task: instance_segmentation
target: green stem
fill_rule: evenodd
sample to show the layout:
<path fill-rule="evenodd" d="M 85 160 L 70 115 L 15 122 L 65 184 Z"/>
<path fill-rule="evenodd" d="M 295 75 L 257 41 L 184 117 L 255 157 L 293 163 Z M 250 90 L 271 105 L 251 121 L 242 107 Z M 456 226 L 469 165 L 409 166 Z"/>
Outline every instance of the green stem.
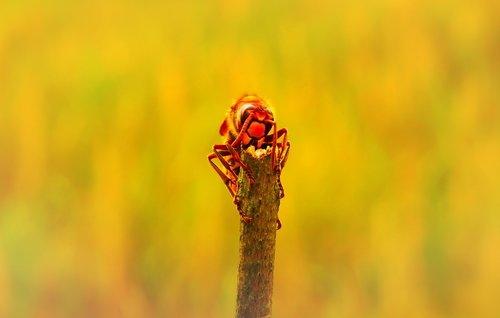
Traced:
<path fill-rule="evenodd" d="M 259 159 L 252 153 L 245 151 L 242 154 L 242 161 L 248 165 L 255 180 L 255 184 L 251 185 L 245 173 L 240 173 L 238 181 L 238 187 L 239 208 L 253 220 L 247 224 L 241 220 L 240 233 L 240 261 L 238 273 L 238 282 L 236 318 L 270 317 L 272 308 L 273 277 L 275 252 L 276 232 L 279 204 L 279 188 L 277 176 L 271 165 L 271 155 Z"/>

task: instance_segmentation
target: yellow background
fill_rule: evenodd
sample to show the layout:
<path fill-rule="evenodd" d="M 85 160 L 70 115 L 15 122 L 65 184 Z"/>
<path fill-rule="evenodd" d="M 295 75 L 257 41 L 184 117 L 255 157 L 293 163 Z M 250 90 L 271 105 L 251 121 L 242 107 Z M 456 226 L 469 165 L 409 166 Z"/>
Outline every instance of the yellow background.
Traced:
<path fill-rule="evenodd" d="M 292 148 L 282 179 L 286 194 L 279 211 L 284 228 L 278 232 L 273 305 L 275 317 L 497 317 L 500 312 L 500 6 L 498 1 L 305 1 L 67 1 L 6 0 L 0 6 L 0 317 L 232 317 L 235 309 L 239 219 L 228 192 L 205 158 L 214 143 L 219 143 L 218 128 L 231 102 L 245 92 L 261 94 L 272 102 L 279 127 L 288 127 Z"/>

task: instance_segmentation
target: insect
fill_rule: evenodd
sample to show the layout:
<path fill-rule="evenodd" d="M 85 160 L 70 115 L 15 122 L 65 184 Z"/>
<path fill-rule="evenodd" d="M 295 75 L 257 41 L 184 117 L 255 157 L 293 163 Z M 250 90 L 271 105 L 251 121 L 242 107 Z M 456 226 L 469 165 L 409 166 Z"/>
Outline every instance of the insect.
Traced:
<path fill-rule="evenodd" d="M 251 185 L 256 183 L 248 166 L 241 161 L 241 152 L 251 146 L 255 147 L 255 150 L 260 149 L 267 149 L 271 148 L 271 162 L 272 166 L 277 172 L 278 183 L 280 190 L 280 198 L 284 197 L 284 191 L 280 179 L 281 172 L 287 160 L 291 143 L 288 141 L 286 128 L 282 128 L 278 130 L 273 113 L 265 100 L 255 95 L 243 95 L 232 105 L 220 127 L 219 132 L 225 139 L 224 144 L 214 144 L 212 151 L 208 156 L 208 161 L 220 177 L 228 189 L 231 195 L 241 217 L 246 224 L 253 220 L 249 217 L 240 209 L 237 195 L 238 189 L 237 181 L 239 173 L 242 171 L 247 175 Z M 220 162 L 224 169 L 220 167 L 212 161 L 217 158 Z M 277 222 L 278 230 L 282 225 L 278 218 Z"/>

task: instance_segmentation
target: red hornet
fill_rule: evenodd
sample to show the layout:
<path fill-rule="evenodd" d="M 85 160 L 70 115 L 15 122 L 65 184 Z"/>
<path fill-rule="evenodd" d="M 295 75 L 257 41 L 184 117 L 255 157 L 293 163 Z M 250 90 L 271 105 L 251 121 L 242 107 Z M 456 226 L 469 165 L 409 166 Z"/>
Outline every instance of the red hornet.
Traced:
<path fill-rule="evenodd" d="M 290 147 L 290 143 L 287 138 L 287 128 L 278 129 L 272 112 L 265 100 L 255 95 L 245 95 L 240 98 L 232 105 L 220 127 L 219 132 L 225 139 L 225 144 L 215 144 L 212 149 L 213 151 L 208 156 L 209 162 L 220 177 L 228 189 L 233 199 L 244 222 L 249 223 L 252 219 L 245 214 L 239 207 L 237 194 L 238 190 L 237 181 L 240 171 L 243 171 L 248 177 L 252 185 L 255 181 L 249 168 L 241 160 L 241 152 L 251 146 L 255 147 L 255 150 L 261 149 L 265 150 L 271 147 L 271 155 L 272 167 L 277 170 L 278 180 L 278 184 L 280 188 L 280 198 L 284 197 L 284 191 L 280 179 L 281 172 L 287 160 Z M 212 161 L 217 158 L 225 169 L 222 169 Z M 282 226 L 278 218 L 278 229 Z"/>

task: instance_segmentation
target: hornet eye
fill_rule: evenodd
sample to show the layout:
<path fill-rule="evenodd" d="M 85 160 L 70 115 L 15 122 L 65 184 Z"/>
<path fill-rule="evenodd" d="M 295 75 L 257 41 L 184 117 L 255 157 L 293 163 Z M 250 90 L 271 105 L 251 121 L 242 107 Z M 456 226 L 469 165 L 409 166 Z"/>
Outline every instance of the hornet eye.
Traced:
<path fill-rule="evenodd" d="M 242 126 L 244 122 L 245 122 L 249 115 L 254 111 L 256 107 L 252 104 L 246 104 L 242 106 L 239 112 L 240 118 L 240 122 Z"/>

